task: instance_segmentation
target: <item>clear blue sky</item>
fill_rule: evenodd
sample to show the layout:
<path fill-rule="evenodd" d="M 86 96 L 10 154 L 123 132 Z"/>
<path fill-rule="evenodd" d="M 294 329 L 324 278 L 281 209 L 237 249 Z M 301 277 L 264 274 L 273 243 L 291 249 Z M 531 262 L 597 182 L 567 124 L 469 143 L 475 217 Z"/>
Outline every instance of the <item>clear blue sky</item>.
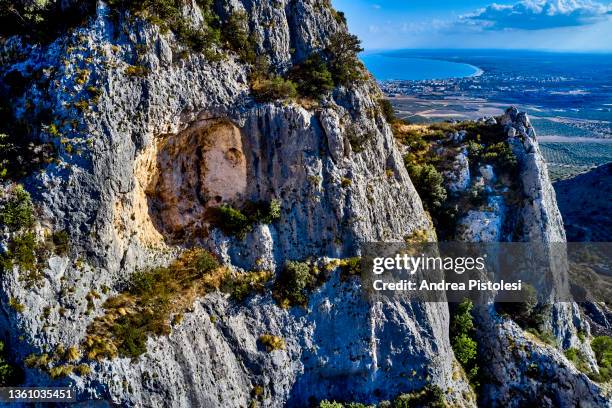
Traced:
<path fill-rule="evenodd" d="M 581 51 L 612 51 L 612 0 L 532 0 L 516 1 L 496 0 L 499 2 L 475 0 L 332 0 L 336 9 L 345 12 L 351 31 L 360 37 L 366 49 L 429 48 L 490 48 L 535 49 Z"/>

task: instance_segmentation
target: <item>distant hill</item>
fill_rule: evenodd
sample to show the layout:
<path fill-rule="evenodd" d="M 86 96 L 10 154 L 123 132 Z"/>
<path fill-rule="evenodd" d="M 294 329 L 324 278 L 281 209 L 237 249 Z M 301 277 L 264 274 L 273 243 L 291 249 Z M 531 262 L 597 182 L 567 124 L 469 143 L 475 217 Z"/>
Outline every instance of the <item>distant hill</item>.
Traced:
<path fill-rule="evenodd" d="M 608 163 L 590 171 L 565 180 L 559 181 L 553 184 L 556 191 L 558 204 L 564 221 L 568 241 L 579 241 L 608 242 L 612 241 L 612 194 L 612 163 Z"/>

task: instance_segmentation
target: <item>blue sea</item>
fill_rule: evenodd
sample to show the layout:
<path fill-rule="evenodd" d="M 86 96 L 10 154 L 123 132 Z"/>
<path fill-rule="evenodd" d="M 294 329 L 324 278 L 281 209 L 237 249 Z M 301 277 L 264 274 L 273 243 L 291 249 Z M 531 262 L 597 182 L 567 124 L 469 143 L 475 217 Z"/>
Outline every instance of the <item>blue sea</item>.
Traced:
<path fill-rule="evenodd" d="M 383 81 L 388 80 L 427 80 L 457 78 L 473 76 L 483 73 L 479 68 L 470 64 L 428 58 L 407 56 L 401 52 L 367 52 L 360 55 L 361 59 L 376 79 Z"/>

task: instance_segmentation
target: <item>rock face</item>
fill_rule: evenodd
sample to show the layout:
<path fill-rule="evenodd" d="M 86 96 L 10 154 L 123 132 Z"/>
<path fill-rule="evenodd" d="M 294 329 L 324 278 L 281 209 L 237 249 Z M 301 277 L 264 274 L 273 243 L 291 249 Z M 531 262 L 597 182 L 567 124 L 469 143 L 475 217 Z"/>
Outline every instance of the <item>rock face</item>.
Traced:
<path fill-rule="evenodd" d="M 336 89 L 315 107 L 295 102 L 256 103 L 250 95 L 248 67 L 231 53 L 221 63 L 198 53 L 184 53 L 170 34 L 145 21 L 115 14 L 101 1 L 91 21 L 46 45 L 29 45 L 15 36 L 2 43 L 0 75 L 25 78 L 27 84 L 13 99 L 13 115 L 26 120 L 33 109 L 50 119 L 38 136 L 57 145 L 58 159 L 24 181 L 40 215 L 35 232 L 41 237 L 51 230 L 67 230 L 72 245 L 69 254 L 49 257 L 42 267 L 42 276 L 32 288 L 25 283 L 17 266 L 1 274 L 0 332 L 16 360 L 84 342 L 87 326 L 102 313 L 103 302 L 123 288 L 133 271 L 168 263 L 187 247 L 198 246 L 211 250 L 234 272 L 268 269 L 278 273 L 287 260 L 345 258 L 359 254 L 360 244 L 373 241 L 398 242 L 420 231 L 431 231 L 432 225 L 406 171 L 392 133 L 379 108 L 380 91 L 372 80 Z M 370 302 L 361 295 L 359 278 L 341 278 L 337 270 L 312 293 L 305 307 L 281 308 L 269 293 L 255 295 L 240 303 L 216 291 L 197 300 L 168 336 L 148 337 L 147 352 L 136 361 L 126 358 L 82 361 L 93 371 L 83 376 L 72 373 L 54 378 L 36 367 L 25 368 L 25 385 L 70 385 L 76 387 L 79 400 L 94 399 L 123 406 L 242 407 L 257 399 L 263 407 L 300 406 L 324 399 L 374 403 L 433 384 L 439 386 L 450 406 L 474 406 L 476 401 L 450 346 L 448 305 L 401 301 Z M 492 313 L 483 313 L 483 344 L 491 358 L 491 372 L 497 383 L 484 389 L 486 403 L 516 405 L 532 400 L 545 381 L 528 379 L 530 359 L 539 358 L 554 380 L 545 389 L 554 395 L 544 403 L 577 402 L 601 406 L 609 403 L 592 382 L 572 368 L 557 349 L 538 345 L 513 323 Z M 347 29 L 325 2 L 286 0 L 271 2 L 233 0 L 216 3 L 220 15 L 244 11 L 258 48 L 279 74 L 326 45 L 333 34 Z M 554 196 L 527 117 L 512 110 L 501 121 L 515 134 L 527 135 L 516 147 L 527 204 L 520 208 L 525 240 L 564 241 Z M 257 224 L 243 239 L 227 236 L 210 224 L 209 210 L 218 205 L 273 200 L 281 202 L 281 218 L 270 224 Z M 473 213 L 466 221 L 470 240 L 503 240 L 505 235 L 495 229 L 509 217 L 500 201 L 490 212 Z M 556 337 L 571 346 L 581 319 L 573 304 L 557 308 L 551 323 Z M 456 180 L 458 193 L 474 180 L 493 189 L 495 176 L 485 167 L 474 177 L 464 171 Z M 259 339 L 266 333 L 283 338 L 286 347 L 268 352 Z M 196 22 L 204 19 L 195 3 L 189 2 L 183 11 Z M 468 226 L 486 219 L 491 227 L 479 230 Z M 457 161 L 457 169 L 467 166 L 466 154 Z M 509 343 L 526 345 L 515 355 Z"/>
<path fill-rule="evenodd" d="M 478 335 L 481 358 L 481 368 L 485 374 L 479 399 L 484 406 L 522 406 L 528 404 L 551 407 L 561 406 L 568 407 L 585 404 L 592 406 L 610 406 L 612 402 L 602 392 L 600 388 L 572 366 L 558 348 L 546 344 L 535 336 L 524 331 L 512 320 L 501 317 L 492 306 L 481 306 L 478 315 Z M 468 212 L 458 220 L 456 236 L 459 240 L 470 242 L 494 242 L 515 241 L 551 244 L 565 242 L 565 234 L 554 191 L 547 172 L 546 165 L 540 151 L 534 130 L 525 114 L 511 108 L 499 119 L 517 162 L 519 182 L 518 200 L 510 198 L 507 187 L 501 187 L 495 182 L 497 177 L 490 166 L 480 168 L 480 176 L 475 178 L 469 189 L 487 192 L 486 204 Z M 550 332 L 561 349 L 577 348 L 594 370 L 596 365 L 590 346 L 580 341 L 577 335 L 578 331 L 585 333 L 589 332 L 589 325 L 581 314 L 578 305 L 571 303 L 552 303 L 544 330 Z M 567 270 L 567 259 L 558 256 L 559 252 L 550 249 L 550 261 L 558 271 Z M 555 276 L 558 286 L 567 285 L 567 276 Z"/>
<path fill-rule="evenodd" d="M 350 89 L 338 88 L 314 110 L 286 102 L 256 104 L 249 96 L 246 66 L 230 55 L 223 62 L 211 62 L 198 53 L 179 58 L 172 36 L 147 23 L 116 20 L 101 2 L 91 23 L 46 46 L 29 46 L 12 37 L 3 46 L 20 57 L 1 68 L 29 78 L 29 72 L 45 69 L 46 85 L 32 84 L 14 108 L 17 114 L 29 100 L 48 109 L 55 123 L 52 131 L 43 131 L 41 137 L 54 141 L 52 132 L 62 134 L 57 163 L 30 177 L 26 184 L 41 214 L 41 224 L 69 233 L 72 245 L 70 257 L 52 256 L 43 268 L 44 276 L 34 288 L 26 288 L 16 268 L 2 273 L 2 331 L 18 360 L 30 354 L 81 343 L 91 319 L 103 312 L 101 306 L 135 270 L 169 262 L 182 248 L 194 245 L 207 247 L 233 268 L 279 270 L 285 261 L 317 257 L 342 258 L 358 254 L 359 243 L 371 241 L 400 241 L 415 231 L 432 228 L 404 167 L 391 132 L 378 107 L 379 89 L 369 80 Z M 25 385 L 73 384 L 81 400 L 92 398 L 128 406 L 247 406 L 257 390 L 263 406 L 305 406 L 310 400 L 333 399 L 375 402 L 434 383 L 446 391 L 453 404 L 471 406 L 469 386 L 458 372 L 448 337 L 448 308 L 441 304 L 415 304 L 399 301 L 371 304 L 361 297 L 358 280 L 340 281 L 336 276 L 315 291 L 306 308 L 282 309 L 269 295 L 253 297 L 241 305 L 217 293 L 198 300 L 168 337 L 148 338 L 147 353 L 137 361 L 119 358 L 88 363 L 93 373 L 83 377 L 74 374 L 54 380 L 37 368 L 27 368 Z M 277 69 L 283 69 L 325 45 L 330 35 L 346 28 L 337 22 L 330 8 L 316 1 L 244 2 L 221 3 L 221 11 L 245 10 L 253 31 L 260 34 L 257 46 Z M 206 210 L 220 204 L 279 199 L 282 215 L 273 225 L 259 225 L 242 240 L 229 237 L 210 227 Z M 267 352 L 257 339 L 268 332 L 284 338 L 286 349 Z M 101 90 L 95 102 L 81 103 L 89 86 Z M 19 299 L 25 308 L 20 314 L 8 306 L 7 298 Z M 364 140 L 362 151 L 354 152 L 348 134 Z M 148 74 L 134 76 L 134 55 Z M 202 18 L 194 5 L 188 9 L 195 20 Z"/>

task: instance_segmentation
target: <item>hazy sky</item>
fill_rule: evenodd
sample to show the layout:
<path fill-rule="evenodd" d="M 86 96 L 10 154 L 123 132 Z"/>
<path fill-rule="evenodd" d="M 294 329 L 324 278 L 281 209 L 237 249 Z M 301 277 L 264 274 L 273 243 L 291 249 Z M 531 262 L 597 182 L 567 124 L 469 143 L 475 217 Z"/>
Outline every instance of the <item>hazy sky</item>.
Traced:
<path fill-rule="evenodd" d="M 501 1 L 497 3 L 479 0 L 333 0 L 334 6 L 346 14 L 351 31 L 360 37 L 366 49 L 421 48 L 492 48 L 537 49 L 583 51 L 612 51 L 612 1 L 570 0 L 547 0 Z"/>

